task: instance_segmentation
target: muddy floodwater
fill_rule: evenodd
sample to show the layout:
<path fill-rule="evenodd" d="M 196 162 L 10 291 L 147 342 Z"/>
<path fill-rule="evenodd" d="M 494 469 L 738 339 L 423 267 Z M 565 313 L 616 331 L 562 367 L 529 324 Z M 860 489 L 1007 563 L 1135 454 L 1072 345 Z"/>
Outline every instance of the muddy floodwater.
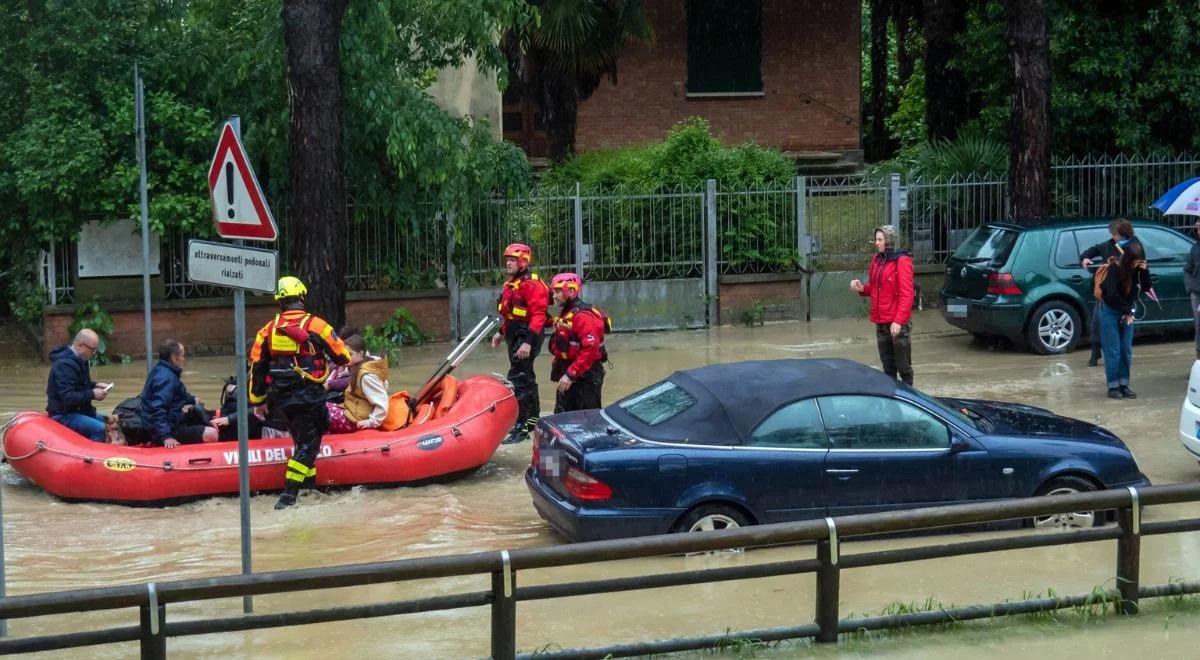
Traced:
<path fill-rule="evenodd" d="M 252 499 L 254 570 L 291 569 L 564 543 L 535 513 L 522 480 L 530 445 L 501 446 L 491 463 L 470 477 L 446 484 L 390 489 L 354 489 L 303 496 L 299 507 L 276 513 L 273 494 Z M 3 515 L 9 595 L 240 573 L 238 500 L 215 498 L 164 509 L 61 502 L 3 466 Z M 919 314 L 913 349 L 917 386 L 933 394 L 1024 402 L 1106 426 L 1127 441 L 1144 472 L 1157 484 L 1197 480 L 1200 466 L 1184 452 L 1176 437 L 1179 408 L 1194 355 L 1192 341 L 1150 341 L 1136 345 L 1132 387 L 1140 394 L 1136 402 L 1105 399 L 1103 369 L 1086 367 L 1086 350 L 1062 357 L 1045 357 L 972 345 L 968 336 L 949 330 L 933 311 Z M 807 575 L 521 603 L 518 608 L 518 649 L 586 646 L 812 622 L 815 578 Z M 1200 640 L 1200 610 L 1147 605 L 1145 615 L 1074 622 L 1000 621 L 943 633 L 842 641 L 837 647 L 784 646 L 767 653 L 783 656 L 925 658 L 1002 657 L 1193 657 Z M 1036 594 L 1075 594 L 1114 584 L 1114 541 L 963 557 L 842 571 L 841 615 L 871 614 L 896 601 L 963 605 L 1014 600 Z M 168 640 L 172 657 L 476 657 L 488 654 L 489 611 L 476 609 Z M 877 358 L 865 320 L 613 336 L 609 341 L 613 364 L 604 389 L 606 403 L 682 368 L 743 359 L 848 356 L 875 365 Z M 660 558 L 520 573 L 524 585 L 813 557 L 812 545 L 716 556 Z M 483 577 L 393 584 L 255 598 L 256 612 L 317 608 L 488 589 Z M 1200 533 L 1147 537 L 1142 546 L 1142 585 L 1200 577 Z M 45 364 L 7 364 L 0 385 L 0 423 L 19 410 L 44 408 Z M 136 624 L 136 610 L 43 618 L 10 621 L 12 636 Z M 393 391 L 418 387 L 448 349 L 446 344 L 405 349 L 389 380 Z M 233 358 L 189 358 L 184 377 L 192 392 L 216 403 L 221 380 L 233 371 Z M 95 368 L 96 380 L 117 382 L 103 409 L 140 392 L 145 362 Z M 173 620 L 238 615 L 240 598 L 169 607 Z M 464 373 L 504 372 L 505 358 L 483 346 L 459 370 Z M 127 657 L 137 654 L 136 643 L 61 653 L 55 657 Z M 925 538 L 849 542 L 846 553 L 930 542 Z M 553 406 L 547 359 L 537 361 L 544 411 Z M 1148 509 L 1146 520 L 1200 513 L 1200 506 Z M 946 542 L 1006 533 L 981 531 L 936 537 Z"/>

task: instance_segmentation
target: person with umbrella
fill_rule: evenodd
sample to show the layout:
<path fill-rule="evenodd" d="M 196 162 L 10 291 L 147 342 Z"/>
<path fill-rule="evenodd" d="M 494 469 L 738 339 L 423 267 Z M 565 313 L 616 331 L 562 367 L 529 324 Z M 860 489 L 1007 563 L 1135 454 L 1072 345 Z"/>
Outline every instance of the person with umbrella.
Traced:
<path fill-rule="evenodd" d="M 1194 178 L 1182 182 L 1173 187 L 1150 206 L 1159 210 L 1165 215 L 1178 214 L 1200 216 L 1200 178 Z M 1184 270 L 1186 288 L 1189 293 L 1191 311 L 1194 321 L 1194 341 L 1196 357 L 1200 361 L 1200 243 L 1193 243 Z M 1200 217 L 1197 217 L 1193 229 L 1200 237 Z"/>

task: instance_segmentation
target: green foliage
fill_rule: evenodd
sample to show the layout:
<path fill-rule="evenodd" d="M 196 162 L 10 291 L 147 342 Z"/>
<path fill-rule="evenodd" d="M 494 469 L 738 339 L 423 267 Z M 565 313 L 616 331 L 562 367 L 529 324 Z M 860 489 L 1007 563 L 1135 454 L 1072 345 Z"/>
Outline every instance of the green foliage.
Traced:
<path fill-rule="evenodd" d="M 576 156 L 548 170 L 542 180 L 542 188 L 563 190 L 574 187 L 576 180 L 589 189 L 613 189 L 618 187 L 641 193 L 667 192 L 681 188 L 697 189 L 708 179 L 716 179 L 720 187 L 727 190 L 746 190 L 769 185 L 787 185 L 795 174 L 795 167 L 779 150 L 751 144 L 724 146 L 711 132 L 708 121 L 699 117 L 691 117 L 673 126 L 664 142 L 612 150 L 598 150 Z"/>
<path fill-rule="evenodd" d="M 760 300 L 754 300 L 750 308 L 742 310 L 739 316 L 739 323 L 749 328 L 758 325 L 764 325 L 764 320 L 765 308 Z"/>
<path fill-rule="evenodd" d="M 367 325 L 364 330 L 363 339 L 369 352 L 379 355 L 395 356 L 399 348 L 406 345 L 413 346 L 422 344 L 432 339 L 433 335 L 420 327 L 410 312 L 405 307 L 399 307 L 394 310 L 392 317 L 377 331 L 372 325 Z"/>
<path fill-rule="evenodd" d="M 918 64 L 914 67 L 914 71 L 901 93 L 896 111 L 885 118 L 885 125 L 890 135 L 899 142 L 901 154 L 908 153 L 924 144 L 927 135 L 926 114 L 926 102 L 924 86 L 924 68 Z"/>
<path fill-rule="evenodd" d="M 48 239 L 73 240 L 85 222 L 137 216 L 139 203 L 133 115 L 132 69 L 136 62 L 145 81 L 150 220 L 156 234 L 179 231 L 198 238 L 212 235 L 206 176 L 220 119 L 236 113 L 242 117 L 243 137 L 259 179 L 271 199 L 285 198 L 288 191 L 288 108 L 285 54 L 279 0 L 163 2 L 159 0 L 81 0 L 14 4 L 0 24 L 5 53 L 0 66 L 0 202 L 10 218 L 0 225 L 0 270 L 31 264 L 38 248 Z M 432 202 L 453 208 L 484 193 L 519 193 L 527 188 L 528 165 L 517 147 L 492 141 L 484 124 L 448 115 L 427 92 L 440 70 L 472 60 L 503 85 L 507 66 L 496 39 L 504 30 L 533 22 L 536 12 L 523 0 L 383 0 L 348 5 L 341 42 L 345 176 L 351 202 L 390 208 L 392 221 L 402 228 L 433 220 L 422 208 Z M 286 206 L 275 211 L 286 218 Z"/>
<path fill-rule="evenodd" d="M 68 333 L 72 337 L 82 329 L 92 329 L 98 336 L 98 349 L 90 360 L 91 364 L 109 364 L 111 360 L 108 354 L 109 340 L 114 330 L 114 324 L 112 318 L 94 296 L 92 301 L 80 304 L 77 308 L 72 322 L 68 328 Z"/>
<path fill-rule="evenodd" d="M 794 224 L 794 205 L 780 203 L 776 195 L 786 195 L 796 171 L 792 163 L 778 150 L 751 144 L 725 146 L 712 134 L 707 120 L 694 116 L 672 127 L 663 143 L 589 152 L 572 158 L 546 172 L 537 191 L 544 195 L 573 195 L 577 180 L 586 191 L 619 197 L 589 200 L 589 213 L 612 223 L 611 241 L 597 242 L 596 266 L 588 277 L 595 279 L 623 279 L 640 275 L 624 270 L 605 271 L 603 263 L 678 263 L 673 272 L 664 274 L 660 268 L 653 276 L 689 276 L 688 255 L 697 253 L 703 236 L 695 220 L 703 213 L 698 196 L 687 201 L 665 203 L 662 198 L 629 196 L 703 191 L 707 179 L 717 179 L 720 191 L 770 191 L 760 195 L 723 195 L 718 198 L 718 213 L 722 220 L 722 260 L 733 269 L 791 269 L 799 259 L 793 241 L 778 241 Z M 567 205 L 525 209 L 536 218 L 521 218 L 557 231 L 570 231 L 572 209 Z M 644 221 L 654 216 L 654 223 Z"/>

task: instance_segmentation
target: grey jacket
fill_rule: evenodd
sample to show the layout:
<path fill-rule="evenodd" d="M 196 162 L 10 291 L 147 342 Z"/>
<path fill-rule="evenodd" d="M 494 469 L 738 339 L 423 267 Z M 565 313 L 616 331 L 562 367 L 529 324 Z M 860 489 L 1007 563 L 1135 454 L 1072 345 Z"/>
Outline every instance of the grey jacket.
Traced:
<path fill-rule="evenodd" d="M 1185 286 L 1189 293 L 1200 293 L 1200 242 L 1192 245 L 1184 268 L 1185 282 Z"/>

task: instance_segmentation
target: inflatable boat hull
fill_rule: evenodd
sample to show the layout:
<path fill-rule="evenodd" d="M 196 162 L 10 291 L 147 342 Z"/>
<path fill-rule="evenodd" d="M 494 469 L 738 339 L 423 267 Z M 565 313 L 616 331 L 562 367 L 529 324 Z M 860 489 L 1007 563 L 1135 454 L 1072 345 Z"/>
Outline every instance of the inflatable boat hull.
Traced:
<path fill-rule="evenodd" d="M 50 419 L 45 413 L 27 412 L 18 414 L 4 434 L 4 451 L 15 470 L 52 494 L 66 499 L 146 504 L 239 492 L 237 442 L 181 445 L 175 448 L 118 446 L 92 442 Z M 418 482 L 475 469 L 487 463 L 517 417 L 517 403 L 505 383 L 491 376 L 471 376 L 458 383 L 458 401 L 440 418 L 393 432 L 366 430 L 324 437 L 316 465 L 318 487 Z M 294 446 L 290 438 L 249 440 L 250 491 L 283 490 L 285 466 Z"/>

